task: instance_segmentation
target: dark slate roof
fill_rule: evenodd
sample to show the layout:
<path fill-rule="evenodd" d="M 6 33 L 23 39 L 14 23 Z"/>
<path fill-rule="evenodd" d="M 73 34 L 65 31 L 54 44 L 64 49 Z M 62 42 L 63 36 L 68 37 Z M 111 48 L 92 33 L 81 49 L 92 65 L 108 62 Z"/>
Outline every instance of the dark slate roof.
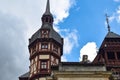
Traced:
<path fill-rule="evenodd" d="M 62 44 L 62 39 L 60 35 L 52 28 L 52 24 L 51 26 L 49 23 L 47 24 L 42 25 L 42 26 L 36 33 L 32 35 L 31 39 L 29 40 L 29 44 L 30 44 L 36 40 L 36 39 L 40 39 L 41 38 L 41 34 L 40 30 L 43 29 L 49 29 L 50 30 L 49 37 L 50 38 L 51 38 L 55 40 L 61 44 Z"/>
<path fill-rule="evenodd" d="M 120 38 L 120 35 L 117 34 L 113 32 L 108 32 L 108 33 L 105 38 Z"/>
<path fill-rule="evenodd" d="M 36 40 L 36 39 L 40 38 L 40 29 L 36 32 L 35 32 L 29 40 L 29 44 L 30 44 Z"/>
<path fill-rule="evenodd" d="M 20 78 L 28 78 L 29 76 L 29 72 L 28 72 L 24 74 L 19 77 Z"/>

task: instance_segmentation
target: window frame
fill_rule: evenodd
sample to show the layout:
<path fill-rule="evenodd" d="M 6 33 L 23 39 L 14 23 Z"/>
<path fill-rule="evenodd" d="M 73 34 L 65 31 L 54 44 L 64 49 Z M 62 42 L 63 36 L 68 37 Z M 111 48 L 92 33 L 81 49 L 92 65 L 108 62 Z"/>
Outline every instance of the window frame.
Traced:
<path fill-rule="evenodd" d="M 48 68 L 48 64 L 47 60 L 41 60 L 40 63 L 40 69 L 43 70 L 47 70 Z"/>

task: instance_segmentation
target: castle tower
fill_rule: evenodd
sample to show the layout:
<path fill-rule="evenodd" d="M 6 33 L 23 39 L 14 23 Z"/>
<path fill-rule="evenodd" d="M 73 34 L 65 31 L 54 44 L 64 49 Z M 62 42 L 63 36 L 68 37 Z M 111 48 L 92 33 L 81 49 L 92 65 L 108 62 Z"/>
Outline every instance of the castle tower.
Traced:
<path fill-rule="evenodd" d="M 50 11 L 50 5 L 49 0 L 47 0 L 46 10 L 41 19 L 42 21 L 42 25 L 40 29 L 35 33 L 32 36 L 29 40 L 29 45 L 30 61 L 30 67 L 29 80 L 39 80 L 39 78 L 49 76 L 51 75 L 51 67 L 58 66 L 61 60 L 61 57 L 63 53 L 63 38 L 61 38 L 61 37 L 53 28 L 53 17 Z"/>

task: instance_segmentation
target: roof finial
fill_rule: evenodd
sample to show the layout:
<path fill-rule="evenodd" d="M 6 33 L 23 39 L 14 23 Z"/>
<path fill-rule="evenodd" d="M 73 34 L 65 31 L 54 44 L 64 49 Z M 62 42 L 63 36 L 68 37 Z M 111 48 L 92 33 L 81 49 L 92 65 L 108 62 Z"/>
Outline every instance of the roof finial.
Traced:
<path fill-rule="evenodd" d="M 108 28 L 108 32 L 110 32 L 109 20 L 108 18 L 110 17 L 107 15 L 107 12 L 106 14 L 105 17 L 106 15 L 106 20 Z"/>
<path fill-rule="evenodd" d="M 46 9 L 45 14 L 50 14 L 50 5 L 49 0 L 47 0 Z"/>

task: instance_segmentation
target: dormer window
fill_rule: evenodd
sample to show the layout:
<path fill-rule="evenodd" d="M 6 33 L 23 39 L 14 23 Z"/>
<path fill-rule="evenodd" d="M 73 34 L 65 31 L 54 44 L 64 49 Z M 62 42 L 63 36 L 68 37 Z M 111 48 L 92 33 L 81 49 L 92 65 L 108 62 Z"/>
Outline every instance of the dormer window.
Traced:
<path fill-rule="evenodd" d="M 42 38 L 48 38 L 49 31 L 47 30 L 42 30 L 42 35 L 41 33 Z"/>

